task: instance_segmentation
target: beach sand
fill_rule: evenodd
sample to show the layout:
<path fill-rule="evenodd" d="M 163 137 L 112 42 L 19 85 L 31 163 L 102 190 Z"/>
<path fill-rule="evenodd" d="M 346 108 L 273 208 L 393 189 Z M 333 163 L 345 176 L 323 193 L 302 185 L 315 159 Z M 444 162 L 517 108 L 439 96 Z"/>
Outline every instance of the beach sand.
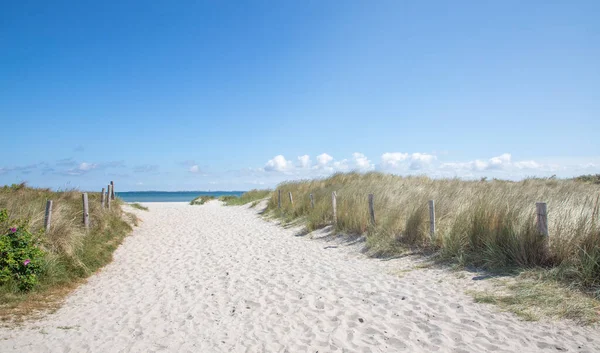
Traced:
<path fill-rule="evenodd" d="M 464 292 L 466 285 L 446 270 L 437 268 L 415 269 L 413 259 L 380 260 L 367 258 L 357 251 L 357 247 L 297 235 L 298 229 L 287 229 L 259 218 L 256 210 L 245 207 L 224 207 L 217 201 L 200 206 L 191 206 L 181 203 L 147 203 L 150 212 L 135 211 L 143 221 L 116 251 L 114 260 L 70 295 L 59 310 L 39 320 L 17 327 L 0 329 L 0 352 L 395 352 L 600 352 L 600 333 L 598 328 L 582 327 L 564 322 L 525 322 L 510 314 L 496 312 L 493 306 L 475 303 Z M 471 286 L 479 286 L 481 281 L 468 280 Z"/>

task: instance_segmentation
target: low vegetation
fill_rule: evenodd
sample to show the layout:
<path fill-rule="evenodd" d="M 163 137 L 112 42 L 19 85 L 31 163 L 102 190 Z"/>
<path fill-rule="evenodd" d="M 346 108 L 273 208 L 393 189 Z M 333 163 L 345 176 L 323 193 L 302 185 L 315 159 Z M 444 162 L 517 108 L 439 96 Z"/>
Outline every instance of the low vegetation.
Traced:
<path fill-rule="evenodd" d="M 593 324 L 600 321 L 600 301 L 579 291 L 574 291 L 567 286 L 548 277 L 543 270 L 538 269 L 534 270 L 526 270 L 517 276 L 503 277 L 492 280 L 492 290 L 470 291 L 469 294 L 473 296 L 476 302 L 494 304 L 504 311 L 512 312 L 528 321 L 536 321 L 542 318 L 561 319 L 569 319 L 582 324 Z"/>
<path fill-rule="evenodd" d="M 336 192 L 337 216 L 336 231 L 348 234 L 365 234 L 369 253 L 374 256 L 387 256 L 404 252 L 408 248 L 437 253 L 439 258 L 466 266 L 474 266 L 492 271 L 517 271 L 534 268 L 544 269 L 546 276 L 600 299 L 600 185 L 579 180 L 538 179 L 532 178 L 517 182 L 494 180 L 467 181 L 456 179 L 432 179 L 425 177 L 403 177 L 372 172 L 365 174 L 354 173 L 340 174 L 324 179 L 281 183 L 271 197 L 268 206 L 270 214 L 285 221 L 304 221 L 309 231 L 332 224 L 332 192 Z M 536 202 L 547 202 L 549 237 L 542 236 L 536 229 Z M 435 200 L 436 232 L 434 236 L 430 236 L 428 200 Z M 375 224 L 371 224 L 367 196 L 374 193 Z M 278 208 L 278 193 L 281 189 L 281 209 Z M 288 191 L 293 194 L 294 203 L 289 202 Z M 314 199 L 314 209 L 311 205 L 310 193 Z"/>
<path fill-rule="evenodd" d="M 112 260 L 113 252 L 131 230 L 130 222 L 135 223 L 135 215 L 125 214 L 121 208 L 122 202 L 118 199 L 112 202 L 110 211 L 101 207 L 100 193 L 88 193 L 89 200 L 90 230 L 84 230 L 82 219 L 83 215 L 81 192 L 74 190 L 55 192 L 45 189 L 30 188 L 23 184 L 0 187 L 0 225 L 1 229 L 0 242 L 0 320 L 19 318 L 21 315 L 56 305 L 58 301 L 84 279 Z M 46 233 L 43 226 L 46 200 L 53 200 L 53 207 L 50 230 Z"/>
<path fill-rule="evenodd" d="M 190 205 L 202 205 L 209 201 L 217 199 L 216 198 L 215 196 L 207 195 L 203 195 L 197 197 L 190 202 Z"/>
<path fill-rule="evenodd" d="M 581 182 L 585 182 L 589 183 L 600 184 L 600 174 L 590 175 L 592 174 L 588 175 L 584 175 L 574 178 L 574 180 Z"/>
<path fill-rule="evenodd" d="M 139 210 L 148 211 L 149 209 L 149 208 L 142 205 L 138 203 L 133 203 L 128 205 L 134 208 Z"/>
<path fill-rule="evenodd" d="M 229 206 L 240 205 L 244 205 L 248 203 L 253 202 L 252 207 L 255 207 L 259 201 L 264 199 L 270 196 L 272 192 L 271 190 L 258 190 L 254 189 L 244 193 L 239 197 L 231 195 L 221 196 L 219 199 Z"/>

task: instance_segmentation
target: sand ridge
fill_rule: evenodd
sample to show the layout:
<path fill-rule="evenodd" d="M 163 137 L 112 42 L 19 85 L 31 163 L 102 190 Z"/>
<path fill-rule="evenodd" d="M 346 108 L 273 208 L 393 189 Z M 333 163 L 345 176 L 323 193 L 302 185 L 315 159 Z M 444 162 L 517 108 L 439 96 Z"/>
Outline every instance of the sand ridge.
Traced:
<path fill-rule="evenodd" d="M 67 298 L 65 304 L 55 313 L 21 327 L 0 329 L 0 352 L 26 351 L 35 352 L 551 352 L 600 352 L 600 334 L 597 328 L 585 328 L 559 323 L 524 322 L 510 314 L 494 312 L 489 306 L 474 303 L 448 276 L 448 271 L 436 269 L 411 271 L 400 276 L 393 270 L 402 267 L 401 260 L 384 261 L 369 259 L 349 248 L 325 246 L 324 242 L 294 235 L 296 230 L 283 228 L 260 218 L 255 210 L 247 207 L 225 207 L 216 201 L 200 206 L 191 206 L 181 203 L 146 203 L 151 212 L 135 211 L 144 221 L 115 253 L 115 259 Z"/>

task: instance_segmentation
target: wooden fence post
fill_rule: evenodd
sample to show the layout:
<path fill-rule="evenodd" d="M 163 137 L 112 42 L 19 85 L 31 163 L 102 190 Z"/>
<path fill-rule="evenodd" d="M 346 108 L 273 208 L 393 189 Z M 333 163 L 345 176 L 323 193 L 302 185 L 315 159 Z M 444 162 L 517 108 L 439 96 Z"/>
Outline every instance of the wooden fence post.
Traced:
<path fill-rule="evenodd" d="M 278 208 L 281 209 L 281 191 L 279 188 L 278 193 Z"/>
<path fill-rule="evenodd" d="M 101 207 L 104 208 L 105 206 L 105 188 L 102 188 L 101 195 Z"/>
<path fill-rule="evenodd" d="M 83 205 L 83 222 L 86 229 L 89 229 L 89 212 L 88 195 L 87 193 L 83 193 L 82 195 Z"/>
<path fill-rule="evenodd" d="M 370 219 L 371 225 L 375 225 L 375 221 L 374 202 L 374 194 L 369 194 L 368 197 L 369 209 Z"/>
<path fill-rule="evenodd" d="M 429 200 L 429 206 L 430 226 L 430 235 L 433 240 L 435 237 L 435 229 L 436 231 L 435 224 L 435 207 L 434 200 Z"/>
<path fill-rule="evenodd" d="M 537 217 L 537 229 L 541 234 L 545 236 L 549 236 L 548 228 L 547 211 L 547 204 L 544 202 L 538 202 L 536 203 Z"/>
<path fill-rule="evenodd" d="M 111 181 L 110 182 L 111 188 L 110 197 L 113 201 L 115 198 L 114 183 L 115 182 Z"/>
<path fill-rule="evenodd" d="M 337 218 L 336 201 L 336 191 L 332 192 L 332 200 L 333 218 L 333 222 L 334 226 L 337 226 Z"/>
<path fill-rule="evenodd" d="M 293 201 L 292 192 L 289 192 L 289 196 L 290 202 L 292 205 L 293 207 Z"/>
<path fill-rule="evenodd" d="M 53 202 L 52 200 L 48 200 L 46 206 L 45 212 L 44 227 L 45 231 L 48 232 L 50 228 L 51 222 L 52 210 Z"/>
<path fill-rule="evenodd" d="M 314 200 L 312 192 L 309 196 L 310 196 L 311 208 L 315 209 L 314 208 Z"/>
<path fill-rule="evenodd" d="M 111 192 L 111 186 L 110 183 L 107 187 L 106 201 L 106 205 L 107 209 L 110 209 L 111 207 L 111 196 L 110 198 Z"/>

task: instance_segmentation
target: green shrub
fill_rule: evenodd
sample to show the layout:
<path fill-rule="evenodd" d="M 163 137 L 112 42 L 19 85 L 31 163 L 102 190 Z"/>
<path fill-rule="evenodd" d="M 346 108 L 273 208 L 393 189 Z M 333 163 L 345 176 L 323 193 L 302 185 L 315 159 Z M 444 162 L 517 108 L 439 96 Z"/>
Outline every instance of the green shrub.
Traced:
<path fill-rule="evenodd" d="M 0 212 L 0 228 L 3 234 L 0 237 L 0 285 L 14 281 L 21 291 L 26 291 L 30 290 L 38 284 L 38 276 L 41 272 L 44 253 L 38 246 L 38 238 L 31 234 L 27 228 L 27 222 L 22 220 L 14 221 L 9 226 L 9 219 L 7 209 L 2 209 Z"/>

